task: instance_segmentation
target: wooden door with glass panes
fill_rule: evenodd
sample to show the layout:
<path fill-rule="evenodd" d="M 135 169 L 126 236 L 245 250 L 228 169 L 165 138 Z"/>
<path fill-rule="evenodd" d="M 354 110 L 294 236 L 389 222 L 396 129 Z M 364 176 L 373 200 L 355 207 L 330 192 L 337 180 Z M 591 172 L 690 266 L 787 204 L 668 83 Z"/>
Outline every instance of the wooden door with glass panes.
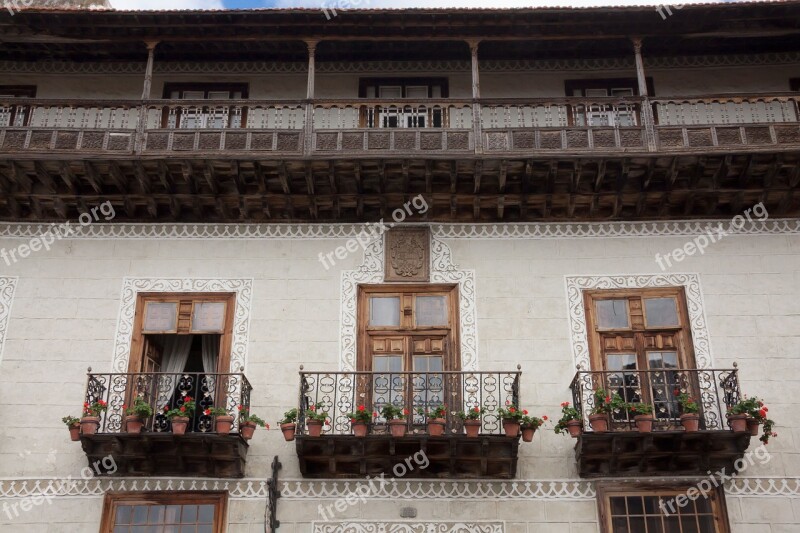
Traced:
<path fill-rule="evenodd" d="M 359 341 L 358 370 L 372 372 L 370 390 L 364 395 L 370 408 L 378 410 L 386 404 L 401 405 L 415 412 L 417 408 L 432 409 L 453 399 L 452 393 L 461 393 L 452 389 L 456 381 L 447 379 L 445 372 L 460 370 L 460 357 L 458 347 L 458 295 L 456 285 L 376 285 L 359 287 Z M 422 423 L 418 416 L 412 416 L 413 423 Z"/>
<path fill-rule="evenodd" d="M 684 292 L 683 288 L 668 288 L 589 291 L 585 293 L 586 314 L 590 339 L 591 369 L 606 372 L 597 381 L 610 393 L 618 393 L 626 403 L 650 403 L 654 408 L 654 414 L 665 426 L 673 425 L 680 414 L 674 390 L 679 388 L 698 399 L 694 373 L 679 372 L 678 369 L 696 369 Z M 630 423 L 624 411 L 614 415 L 614 420 L 623 423 Z"/>

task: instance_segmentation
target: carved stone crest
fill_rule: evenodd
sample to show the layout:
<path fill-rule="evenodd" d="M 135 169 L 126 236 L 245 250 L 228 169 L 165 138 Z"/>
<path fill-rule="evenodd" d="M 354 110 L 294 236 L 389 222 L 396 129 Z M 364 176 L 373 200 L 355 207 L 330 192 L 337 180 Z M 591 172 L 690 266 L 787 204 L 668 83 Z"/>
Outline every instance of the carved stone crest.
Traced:
<path fill-rule="evenodd" d="M 429 282 L 429 274 L 430 240 L 429 227 L 414 227 L 412 228 L 395 228 L 386 233 L 386 240 L 387 260 L 385 264 L 385 281 Z"/>

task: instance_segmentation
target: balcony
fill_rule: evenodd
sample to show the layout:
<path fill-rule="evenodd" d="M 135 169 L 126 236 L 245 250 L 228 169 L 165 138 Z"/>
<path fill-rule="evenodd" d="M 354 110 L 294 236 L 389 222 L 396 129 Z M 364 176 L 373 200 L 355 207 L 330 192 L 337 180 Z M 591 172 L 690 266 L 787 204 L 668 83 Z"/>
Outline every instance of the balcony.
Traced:
<path fill-rule="evenodd" d="M 296 446 L 302 476 L 309 478 L 354 478 L 385 475 L 389 477 L 462 479 L 475 478 L 513 479 L 516 474 L 519 439 L 505 436 L 497 410 L 510 402 L 519 405 L 520 398 L 519 387 L 521 372 L 448 372 L 428 373 L 406 372 L 381 373 L 365 372 L 301 372 L 301 416 L 297 423 Z M 387 404 L 405 408 L 410 414 L 406 417 L 406 436 L 393 438 L 384 419 L 375 418 L 366 437 L 354 437 L 347 413 L 355 411 L 361 405 L 372 411 L 378 411 Z M 478 438 L 464 435 L 463 424 L 456 412 L 483 405 L 486 409 Z M 427 417 L 417 414 L 419 408 L 427 411 L 441 405 L 447 406 L 444 435 L 432 436 L 427 433 Z M 329 422 L 325 424 L 320 438 L 309 436 L 304 411 L 311 405 L 329 413 Z M 424 468 L 422 457 L 426 457 L 429 464 Z M 397 473 L 402 464 L 402 476 Z"/>
<path fill-rule="evenodd" d="M 82 101 L 78 100 L 0 99 L 0 153 L 57 152 L 102 154 L 165 154 L 198 153 L 308 155 L 328 156 L 345 154 L 367 156 L 486 153 L 506 156 L 566 152 L 575 154 L 712 150 L 745 147 L 761 149 L 800 145 L 800 128 L 797 93 L 732 95 L 649 99 L 654 115 L 653 125 L 642 117 L 643 97 L 607 98 L 392 100 L 324 100 L 304 101 L 214 100 Z"/>
<path fill-rule="evenodd" d="M 743 456 L 750 442 L 750 433 L 732 433 L 726 418 L 727 410 L 740 399 L 738 369 L 677 369 L 603 371 L 579 371 L 571 383 L 574 404 L 584 418 L 583 431 L 577 439 L 575 453 L 580 476 L 587 478 L 614 476 L 704 475 L 708 472 L 735 472 L 734 462 Z M 639 432 L 629 411 L 621 408 L 609 416 L 609 432 L 593 432 L 587 421 L 594 406 L 594 391 L 602 389 L 619 395 L 625 403 L 645 403 L 652 407 L 654 421 L 651 434 Z M 686 432 L 679 421 L 680 410 L 675 390 L 695 398 L 700 408 L 699 432 Z"/>
<path fill-rule="evenodd" d="M 231 413 L 236 413 L 239 405 L 248 407 L 252 388 L 244 374 L 181 373 L 98 374 L 89 372 L 85 400 L 89 405 L 102 399 L 109 406 L 102 416 L 96 434 L 82 434 L 80 440 L 90 465 L 110 455 L 114 458 L 117 466 L 116 476 L 183 476 L 244 478 L 248 444 L 239 434 L 236 419 L 231 433 L 221 434 L 215 432 L 213 417 L 203 413 L 208 407 L 223 406 Z M 130 404 L 133 397 L 145 398 L 155 414 L 147 419 L 141 433 L 127 433 L 124 424 L 123 404 Z M 196 409 L 183 436 L 172 434 L 170 421 L 163 414 L 164 406 L 179 407 L 184 396 L 190 396 L 196 400 Z"/>

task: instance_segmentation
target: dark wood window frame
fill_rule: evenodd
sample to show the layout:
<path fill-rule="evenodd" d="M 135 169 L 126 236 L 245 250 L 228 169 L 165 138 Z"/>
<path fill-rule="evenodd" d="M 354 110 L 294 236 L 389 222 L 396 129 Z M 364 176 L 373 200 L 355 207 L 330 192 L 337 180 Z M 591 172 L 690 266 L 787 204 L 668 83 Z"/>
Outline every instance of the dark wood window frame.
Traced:
<path fill-rule="evenodd" d="M 368 77 L 359 79 L 359 98 L 379 98 L 378 94 L 368 95 L 367 93 L 369 86 L 401 86 L 402 98 L 406 98 L 406 91 L 409 86 L 428 86 L 428 98 L 433 98 L 433 86 L 439 86 L 441 91 L 441 98 L 449 98 L 449 79 L 446 77 Z"/>
<path fill-rule="evenodd" d="M 372 371 L 372 362 L 369 356 L 369 339 L 371 335 L 448 335 L 449 346 L 443 362 L 444 370 L 461 371 L 458 285 L 452 284 L 381 284 L 379 285 L 360 285 L 358 290 L 357 325 L 357 370 L 362 371 Z M 415 295 L 436 295 L 445 293 L 448 298 L 448 317 L 449 323 L 447 327 L 425 326 L 416 326 L 411 321 L 414 310 L 409 308 L 409 304 L 404 301 L 404 297 Z M 392 296 L 401 295 L 401 327 L 369 326 L 369 298 L 377 295 Z M 410 370 L 407 360 L 405 370 Z M 407 324 L 402 325 L 404 318 Z M 412 356 L 406 353 L 407 358 Z"/>
<path fill-rule="evenodd" d="M 615 533 L 611 523 L 610 498 L 614 496 L 663 496 L 672 497 L 685 494 L 691 489 L 697 487 L 697 484 L 675 483 L 661 483 L 657 484 L 642 482 L 599 482 L 596 484 L 598 513 L 601 533 Z M 723 487 L 710 488 L 707 493 L 710 500 L 716 527 L 716 531 L 702 533 L 730 533 L 730 525 Z M 694 505 L 690 501 L 689 505 Z"/>
<path fill-rule="evenodd" d="M 100 533 L 113 533 L 114 529 L 117 507 L 128 505 L 215 505 L 215 513 L 213 529 L 213 533 L 222 533 L 226 532 L 227 514 L 227 504 L 228 496 L 227 492 L 168 492 L 110 492 L 105 495 L 100 529 Z"/>
<path fill-rule="evenodd" d="M 139 293 L 137 295 L 128 371 L 130 373 L 137 373 L 142 372 L 142 363 L 144 356 L 145 343 L 144 320 L 145 309 L 147 302 L 183 302 L 191 301 L 190 314 L 197 302 L 226 302 L 225 326 L 221 336 L 218 370 L 221 374 L 229 372 L 233 330 L 233 323 L 236 293 Z M 181 326 L 181 316 L 185 317 L 185 304 L 182 316 L 180 303 L 178 309 L 179 316 L 176 334 L 202 334 Z M 146 334 L 152 334 L 160 332 L 150 332 Z"/>

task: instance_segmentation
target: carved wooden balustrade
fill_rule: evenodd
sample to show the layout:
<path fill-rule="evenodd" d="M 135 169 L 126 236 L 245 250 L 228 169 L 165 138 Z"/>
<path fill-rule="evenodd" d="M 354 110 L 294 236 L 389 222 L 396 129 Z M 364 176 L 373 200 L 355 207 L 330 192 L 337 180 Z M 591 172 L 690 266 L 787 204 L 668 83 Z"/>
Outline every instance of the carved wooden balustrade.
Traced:
<path fill-rule="evenodd" d="M 621 98 L 469 99 L 391 100 L 386 99 L 265 101 L 259 100 L 51 100 L 20 98 L 0 99 L 0 153 L 37 152 L 68 152 L 117 154 L 202 153 L 269 153 L 285 155 L 376 154 L 528 154 L 532 152 L 609 153 L 677 151 L 687 152 L 744 147 L 759 149 L 791 148 L 800 145 L 800 112 L 796 93 L 656 98 L 628 97 Z"/>

